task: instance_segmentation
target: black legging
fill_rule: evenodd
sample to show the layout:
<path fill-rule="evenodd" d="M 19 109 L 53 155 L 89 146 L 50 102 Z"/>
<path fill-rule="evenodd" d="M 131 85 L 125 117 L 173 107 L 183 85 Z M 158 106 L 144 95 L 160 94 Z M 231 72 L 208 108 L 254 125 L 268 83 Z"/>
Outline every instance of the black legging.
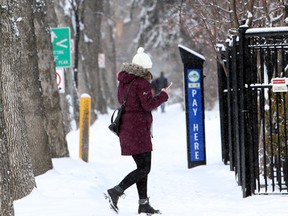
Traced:
<path fill-rule="evenodd" d="M 138 154 L 136 155 L 132 155 L 133 158 L 137 166 L 137 169 L 128 174 L 121 182 L 119 185 L 122 190 L 124 191 L 135 183 L 136 183 L 139 197 L 139 199 L 146 199 L 147 197 L 147 185 L 148 175 L 151 169 L 151 152 L 147 152 L 147 153 Z"/>

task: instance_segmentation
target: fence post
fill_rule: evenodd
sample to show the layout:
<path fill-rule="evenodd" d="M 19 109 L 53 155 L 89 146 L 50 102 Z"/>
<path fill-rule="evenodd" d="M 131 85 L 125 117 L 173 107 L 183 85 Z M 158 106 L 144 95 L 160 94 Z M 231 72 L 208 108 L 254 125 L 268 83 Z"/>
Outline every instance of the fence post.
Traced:
<path fill-rule="evenodd" d="M 87 94 L 82 94 L 80 100 L 80 118 L 79 127 L 80 135 L 79 152 L 79 156 L 83 161 L 88 162 L 89 150 L 89 139 L 90 121 L 91 101 L 91 97 Z"/>
<path fill-rule="evenodd" d="M 227 129 L 229 125 L 228 122 L 228 118 L 227 97 L 227 93 L 225 95 L 225 89 L 227 92 L 227 75 L 225 72 L 227 72 L 227 69 L 225 70 L 227 60 L 225 57 L 225 50 L 222 50 L 222 46 L 220 46 L 216 48 L 218 53 L 217 58 L 217 65 L 218 85 L 219 106 L 220 117 L 220 121 L 222 149 L 222 161 L 223 161 L 225 165 L 227 165 L 229 161 L 229 148 L 228 131 Z M 223 63 L 223 65 L 220 64 L 221 60 Z"/>
<path fill-rule="evenodd" d="M 248 45 L 245 37 L 245 33 L 248 27 L 242 25 L 239 29 L 239 59 L 240 57 L 239 64 L 239 85 L 240 93 L 239 97 L 240 103 L 239 102 L 240 110 L 240 131 L 239 129 L 240 135 L 240 145 L 241 159 L 240 157 L 241 162 L 240 167 L 241 165 L 241 182 L 243 194 L 243 197 L 247 197 L 252 195 L 253 188 L 252 187 L 252 180 L 251 176 L 252 172 L 251 167 L 251 156 L 250 152 L 253 144 L 249 143 L 249 136 L 247 136 L 250 132 L 252 128 L 247 128 L 247 123 L 249 114 L 249 110 L 247 110 L 247 106 L 251 103 L 249 96 L 246 89 L 245 90 L 245 85 L 250 85 L 248 77 L 250 69 L 250 64 L 246 62 L 250 59 L 249 58 Z"/>

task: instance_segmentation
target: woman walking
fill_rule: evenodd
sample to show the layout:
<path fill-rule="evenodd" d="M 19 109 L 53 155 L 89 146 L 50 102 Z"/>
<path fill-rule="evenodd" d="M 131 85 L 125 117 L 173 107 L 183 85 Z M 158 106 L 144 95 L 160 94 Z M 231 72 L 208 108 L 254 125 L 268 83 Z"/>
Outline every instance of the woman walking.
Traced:
<path fill-rule="evenodd" d="M 151 214 L 160 213 L 160 211 L 151 207 L 147 193 L 147 185 L 148 177 L 151 167 L 151 160 L 152 144 L 151 139 L 152 115 L 151 111 L 159 106 L 169 98 L 165 88 L 156 96 L 152 97 L 151 86 L 151 80 L 154 78 L 149 70 L 152 68 L 152 62 L 149 56 L 145 53 L 143 48 L 141 46 L 133 58 L 132 63 L 124 63 L 121 71 L 118 75 L 119 86 L 118 87 L 118 99 L 121 105 L 130 85 L 131 85 L 125 105 L 125 112 L 122 117 L 122 121 L 119 136 L 121 150 L 121 154 L 131 156 L 136 164 L 136 169 L 128 174 L 120 183 L 107 191 L 106 199 L 108 198 L 112 209 L 118 213 L 119 210 L 117 205 L 119 198 L 123 194 L 125 190 L 134 184 L 136 184 L 139 198 L 139 204 L 138 213 L 147 213 Z"/>

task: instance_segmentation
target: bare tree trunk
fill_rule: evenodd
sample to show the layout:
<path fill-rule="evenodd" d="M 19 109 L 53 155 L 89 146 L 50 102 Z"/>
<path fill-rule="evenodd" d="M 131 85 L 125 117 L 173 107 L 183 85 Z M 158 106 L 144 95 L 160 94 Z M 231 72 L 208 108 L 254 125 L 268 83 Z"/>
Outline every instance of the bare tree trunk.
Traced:
<path fill-rule="evenodd" d="M 1 194 L 0 203 L 0 215 L 14 216 L 13 201 L 12 195 L 11 172 L 9 160 L 8 139 L 7 141 L 6 127 L 4 115 L 3 96 L 3 85 L 1 80 L 3 76 L 1 71 L 10 70 L 9 62 L 5 55 L 5 48 L 10 47 L 12 41 L 9 38 L 11 33 L 10 22 L 9 23 L 10 17 L 7 10 L 3 9 L 0 12 L 0 38 L 1 36 L 0 45 L 1 49 L 0 50 L 0 122 L 1 120 L 0 129 L 0 196 Z M 0 0 L 0 4 L 3 5 L 2 0 Z M 6 44 L 6 46 L 3 45 Z"/>
<path fill-rule="evenodd" d="M 47 13 L 46 0 L 37 1 L 36 5 L 36 9 L 34 15 L 34 21 L 36 37 L 36 44 L 38 57 L 38 61 L 40 77 L 41 84 L 43 91 L 43 96 L 46 118 L 47 121 L 45 123 L 47 132 L 49 139 L 49 143 L 51 154 L 53 158 L 69 156 L 69 154 L 66 139 L 66 135 L 64 129 L 63 121 L 60 104 L 60 97 L 56 81 L 56 74 L 54 60 L 52 52 L 51 53 L 52 48 L 50 35 L 48 30 L 49 28 L 46 15 Z"/>
<path fill-rule="evenodd" d="M 79 88 L 79 93 L 86 93 L 90 94 L 92 100 L 91 103 L 92 109 L 100 112 L 101 113 L 107 113 L 107 106 L 105 98 L 103 96 L 103 83 L 101 79 L 102 77 L 99 70 L 98 63 L 98 55 L 100 50 L 101 42 L 100 44 L 101 34 L 101 13 L 103 8 L 103 4 L 102 0 L 97 1 L 91 0 L 86 0 L 84 3 L 84 10 L 85 10 L 83 22 L 85 26 L 81 36 L 80 47 L 81 53 L 83 57 L 82 66 L 84 77 L 88 82 L 82 81 L 86 86 L 88 92 L 84 92 Z M 94 120 L 92 115 L 91 122 Z"/>
<path fill-rule="evenodd" d="M 10 176 L 11 171 L 9 163 L 8 148 L 8 143 L 5 131 L 5 124 L 1 124 L 0 127 L 0 192 L 1 196 L 0 203 L 0 215 L 10 216 L 14 216 L 13 200 L 12 196 L 11 179 L 11 174 Z M 1 110 L 0 115 L 1 122 L 4 121 L 4 117 L 3 112 Z M 0 92 L 0 102 L 2 105 L 2 95 Z M 2 91 L 2 84 L 0 88 Z M 0 69 L 0 73 L 1 75 L 1 71 Z"/>
<path fill-rule="evenodd" d="M 74 44 L 74 64 L 73 71 L 76 88 L 78 88 L 78 72 L 79 54 L 79 50 L 80 32 L 80 10 L 82 3 L 82 1 L 80 0 L 81 1 L 72 0 L 71 3 L 72 9 L 74 13 L 75 21 L 75 27 Z"/>
<path fill-rule="evenodd" d="M 55 5 L 54 0 L 49 0 L 51 1 L 45 1 L 47 6 L 47 21 L 50 27 L 54 28 L 58 26 L 58 22 L 57 15 L 55 9 L 56 6 Z"/>
<path fill-rule="evenodd" d="M 10 20 L 11 18 L 8 10 L 4 8 L 0 11 L 0 38 L 1 36 L 0 45 L 1 49 L 0 50 L 0 123 L 1 121 L 0 128 L 0 196 L 1 194 L 0 203 L 0 215 L 14 216 L 13 201 L 12 195 L 11 172 L 9 160 L 8 139 L 7 141 L 6 127 L 4 115 L 3 96 L 4 89 L 3 87 L 2 76 L 3 78 L 2 72 L 6 70 L 10 70 L 10 66 L 9 62 L 11 57 L 6 58 L 5 54 L 8 48 L 13 44 L 11 39 L 11 33 Z M 0 0 L 0 5 L 3 5 L 4 1 Z"/>
<path fill-rule="evenodd" d="M 117 56 L 116 42 L 122 37 L 124 25 L 123 20 L 119 16 L 120 12 L 118 3 L 113 6 L 111 0 L 107 1 L 104 1 L 105 6 L 101 15 L 102 17 L 102 22 L 101 26 L 107 29 L 108 38 L 102 42 L 102 53 L 105 53 L 106 57 L 105 58 L 105 71 L 103 71 L 103 76 L 105 76 L 105 81 L 107 82 L 103 85 L 105 93 L 105 97 L 107 101 L 107 105 L 113 108 L 117 107 L 119 104 L 117 98 L 117 79 L 116 75 L 117 69 L 116 54 Z M 103 32 L 103 30 L 100 31 Z"/>
<path fill-rule="evenodd" d="M 37 47 L 36 41 L 35 30 L 33 22 L 33 13 L 32 8 L 34 0 L 18 0 L 19 7 L 21 8 L 21 12 L 19 9 L 19 16 L 24 18 L 23 19 L 19 28 L 21 35 L 20 39 L 21 41 L 21 48 L 22 52 L 21 59 L 21 68 L 23 72 L 23 76 L 21 80 L 22 94 L 22 99 L 24 110 L 24 115 L 26 120 L 30 151 L 32 160 L 33 169 L 35 176 L 42 174 L 52 168 L 52 163 L 49 145 L 49 140 L 44 123 L 46 121 L 45 114 L 42 91 L 39 74 L 37 49 L 34 48 Z"/>
<path fill-rule="evenodd" d="M 61 105 L 63 112 L 63 116 L 65 124 L 65 128 L 66 134 L 73 129 L 78 128 L 79 120 L 79 100 L 75 83 L 74 82 L 74 76 L 72 70 L 67 68 L 65 71 L 65 93 L 60 95 L 61 99 Z M 67 1 L 63 0 L 57 0 L 54 4 L 53 10 L 50 3 L 48 13 L 49 24 L 53 23 L 54 27 L 70 27 L 72 39 L 74 34 L 72 20 L 72 10 L 71 14 L 67 15 L 63 8 L 67 6 Z M 73 58 L 71 62 L 75 62 Z"/>
<path fill-rule="evenodd" d="M 20 94 L 21 91 L 19 85 L 21 77 L 21 61 L 19 61 L 21 54 L 21 47 L 19 38 L 25 35 L 25 32 L 19 31 L 20 22 L 16 23 L 11 22 L 11 20 L 16 20 L 19 16 L 19 9 L 22 5 L 17 0 L 7 2 L 2 0 L 0 0 L 1 9 L 0 18 L 1 35 L 0 46 L 1 65 L 0 72 L 1 94 L 0 98 L 1 114 L 1 131 L 4 129 L 7 137 L 1 132 L 4 140 L 0 139 L 2 143 L 8 141 L 8 154 L 11 171 L 11 176 L 6 179 L 4 177 L 4 184 L 7 184 L 7 180 L 12 189 L 11 194 L 13 200 L 19 199 L 30 193 L 35 186 L 35 181 L 32 168 L 31 158 L 29 154 L 29 150 L 25 120 L 23 114 L 23 109 Z M 12 210 L 7 209 L 7 214 L 0 214 L 3 215 L 13 215 Z M 10 170 L 6 163 L 7 172 Z M 8 203 L 6 203 L 9 208 L 12 206 Z M 8 202 L 10 202 L 8 196 L 7 198 Z M 22 3 L 27 4 L 27 2 L 20 2 Z M 27 17 L 23 17 L 24 21 Z M 3 7 L 4 4 L 7 7 Z"/>

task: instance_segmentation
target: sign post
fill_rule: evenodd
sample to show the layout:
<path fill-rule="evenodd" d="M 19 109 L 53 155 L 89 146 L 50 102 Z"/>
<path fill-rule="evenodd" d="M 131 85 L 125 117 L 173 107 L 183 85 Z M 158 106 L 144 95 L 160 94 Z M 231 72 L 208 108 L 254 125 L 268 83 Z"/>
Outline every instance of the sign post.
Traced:
<path fill-rule="evenodd" d="M 68 27 L 62 27 L 60 28 L 51 28 L 51 37 L 53 52 L 55 63 L 56 67 L 62 67 L 64 68 L 71 67 L 71 57 L 70 38 L 70 28 Z"/>
<path fill-rule="evenodd" d="M 205 57 L 198 53 L 184 46 L 180 45 L 178 47 L 180 51 L 181 56 L 184 67 L 185 96 L 186 115 L 187 135 L 187 148 L 188 164 L 188 168 L 192 168 L 197 166 L 206 164 L 206 158 L 205 135 L 205 111 L 204 107 L 203 74 L 203 66 L 205 59 Z"/>

